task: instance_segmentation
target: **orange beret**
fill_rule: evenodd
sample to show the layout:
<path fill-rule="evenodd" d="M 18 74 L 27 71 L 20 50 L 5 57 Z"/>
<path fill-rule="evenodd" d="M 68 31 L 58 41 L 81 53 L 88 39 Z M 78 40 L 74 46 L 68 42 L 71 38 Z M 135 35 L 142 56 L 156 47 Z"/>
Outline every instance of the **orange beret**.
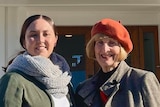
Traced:
<path fill-rule="evenodd" d="M 127 51 L 125 52 L 130 53 L 132 51 L 133 47 L 132 40 L 131 42 L 130 36 L 127 30 L 120 22 L 110 19 L 106 18 L 107 19 L 103 19 L 96 23 L 92 28 L 91 32 L 91 36 L 92 38 L 95 34 L 100 33 L 104 34 L 112 38 L 117 40 L 122 46 Z"/>

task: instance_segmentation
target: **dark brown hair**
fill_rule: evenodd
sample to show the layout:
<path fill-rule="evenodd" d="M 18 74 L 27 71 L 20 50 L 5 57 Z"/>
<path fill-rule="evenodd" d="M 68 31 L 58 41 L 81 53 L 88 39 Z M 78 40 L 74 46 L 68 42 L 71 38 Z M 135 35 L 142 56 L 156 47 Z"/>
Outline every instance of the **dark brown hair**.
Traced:
<path fill-rule="evenodd" d="M 54 31 L 56 36 L 58 35 L 56 27 L 54 23 L 51 18 L 47 17 L 49 16 L 41 15 L 34 15 L 32 16 L 31 16 L 27 18 L 22 26 L 20 37 L 20 43 L 23 48 L 24 48 L 23 45 L 25 38 L 25 34 L 27 29 L 32 22 L 40 18 L 44 19 L 45 20 L 51 25 L 52 25 Z"/>
<path fill-rule="evenodd" d="M 20 39 L 19 39 L 21 46 L 25 49 L 23 45 L 24 41 L 25 41 L 25 37 L 26 31 L 30 24 L 36 20 L 41 18 L 45 20 L 52 26 L 56 36 L 58 36 L 58 34 L 55 24 L 52 19 L 47 16 L 43 15 L 33 15 L 29 17 L 24 21 L 24 22 L 22 26 L 22 27 L 20 35 Z M 9 65 L 10 65 L 15 58 L 15 57 L 9 61 L 7 66 L 6 67 L 2 67 L 2 69 L 5 73 L 7 68 Z M 23 54 L 25 51 L 20 51 L 17 55 Z"/>

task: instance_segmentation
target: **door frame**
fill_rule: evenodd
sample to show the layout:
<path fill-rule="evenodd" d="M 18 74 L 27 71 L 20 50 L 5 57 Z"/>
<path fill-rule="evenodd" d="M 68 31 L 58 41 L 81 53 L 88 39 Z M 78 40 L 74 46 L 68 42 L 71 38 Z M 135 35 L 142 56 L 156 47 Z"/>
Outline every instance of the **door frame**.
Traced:
<path fill-rule="evenodd" d="M 155 71 L 156 69 L 155 73 L 159 81 L 160 81 L 160 69 L 159 54 L 159 50 L 158 35 L 158 26 L 140 26 L 139 29 L 139 39 L 140 47 L 143 47 L 143 41 L 142 43 L 143 39 L 143 33 L 146 32 L 152 32 L 154 35 L 154 46 L 155 60 Z M 140 51 L 140 57 L 141 55 L 140 60 L 140 64 L 143 69 L 144 67 L 144 50 L 143 49 L 145 48 L 141 48 Z"/>

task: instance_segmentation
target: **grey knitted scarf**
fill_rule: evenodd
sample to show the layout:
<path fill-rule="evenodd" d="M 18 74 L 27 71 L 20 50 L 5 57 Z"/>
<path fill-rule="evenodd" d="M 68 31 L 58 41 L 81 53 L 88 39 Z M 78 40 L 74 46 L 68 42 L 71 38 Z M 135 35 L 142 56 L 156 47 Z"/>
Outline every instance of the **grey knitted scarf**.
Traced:
<path fill-rule="evenodd" d="M 66 96 L 68 92 L 68 85 L 71 79 L 71 76 L 67 74 L 69 73 L 67 71 L 62 72 L 62 70 L 60 70 L 59 66 L 54 64 L 53 63 L 49 58 L 47 58 L 40 56 L 31 56 L 25 52 L 26 53 L 17 56 L 11 64 L 11 65 L 8 66 L 7 71 L 12 71 L 13 69 L 17 69 L 23 72 L 28 75 L 35 77 L 36 79 L 42 83 L 47 87 L 47 91 L 54 96 L 54 97 L 59 98 Z"/>

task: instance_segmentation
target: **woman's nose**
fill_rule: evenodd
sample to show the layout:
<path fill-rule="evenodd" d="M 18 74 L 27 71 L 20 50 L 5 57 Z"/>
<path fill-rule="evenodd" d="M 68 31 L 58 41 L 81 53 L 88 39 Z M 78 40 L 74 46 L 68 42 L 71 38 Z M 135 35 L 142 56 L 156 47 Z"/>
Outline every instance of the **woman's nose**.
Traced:
<path fill-rule="evenodd" d="M 109 47 L 108 43 L 104 43 L 103 48 L 104 52 L 110 51 L 110 45 Z"/>
<path fill-rule="evenodd" d="M 44 42 L 44 36 L 41 34 L 39 34 L 37 38 L 37 41 L 42 42 Z"/>

